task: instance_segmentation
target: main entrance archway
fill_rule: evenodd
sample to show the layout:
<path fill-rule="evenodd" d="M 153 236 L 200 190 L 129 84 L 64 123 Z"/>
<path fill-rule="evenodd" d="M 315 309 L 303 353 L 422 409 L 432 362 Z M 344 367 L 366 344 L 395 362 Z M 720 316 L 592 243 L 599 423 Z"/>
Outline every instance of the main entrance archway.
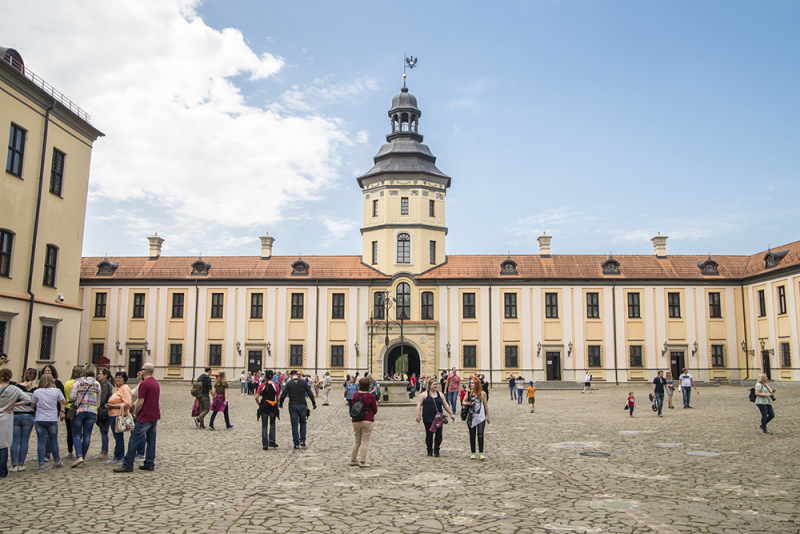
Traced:
<path fill-rule="evenodd" d="M 384 359 L 384 374 L 392 376 L 396 373 L 404 372 L 408 376 L 415 373 L 418 378 L 420 375 L 421 367 L 419 354 L 416 348 L 409 344 L 398 344 L 391 348 Z M 404 362 L 401 358 L 403 352 L 407 357 Z"/>

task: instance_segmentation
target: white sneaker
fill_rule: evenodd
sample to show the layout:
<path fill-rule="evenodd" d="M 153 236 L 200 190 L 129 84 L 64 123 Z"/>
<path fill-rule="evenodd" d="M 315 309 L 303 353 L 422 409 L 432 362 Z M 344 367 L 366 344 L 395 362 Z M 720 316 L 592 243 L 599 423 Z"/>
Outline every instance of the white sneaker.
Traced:
<path fill-rule="evenodd" d="M 7 471 L 12 472 L 16 472 L 18 471 L 18 467 L 15 465 L 14 465 Z"/>
<path fill-rule="evenodd" d="M 17 472 L 21 472 L 26 470 L 25 469 L 24 465 L 20 465 L 18 466 L 17 467 Z"/>

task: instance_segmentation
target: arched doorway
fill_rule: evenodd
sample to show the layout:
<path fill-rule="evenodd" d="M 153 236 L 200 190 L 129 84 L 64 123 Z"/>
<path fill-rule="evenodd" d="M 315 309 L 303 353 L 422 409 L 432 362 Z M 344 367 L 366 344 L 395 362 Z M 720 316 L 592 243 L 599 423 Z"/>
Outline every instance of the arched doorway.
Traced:
<path fill-rule="evenodd" d="M 414 373 L 418 377 L 420 376 L 421 366 L 419 354 L 416 348 L 409 344 L 398 344 L 391 348 L 384 359 L 384 374 L 391 376 L 402 371 L 409 376 Z M 401 358 L 403 352 L 406 356 L 405 361 Z"/>

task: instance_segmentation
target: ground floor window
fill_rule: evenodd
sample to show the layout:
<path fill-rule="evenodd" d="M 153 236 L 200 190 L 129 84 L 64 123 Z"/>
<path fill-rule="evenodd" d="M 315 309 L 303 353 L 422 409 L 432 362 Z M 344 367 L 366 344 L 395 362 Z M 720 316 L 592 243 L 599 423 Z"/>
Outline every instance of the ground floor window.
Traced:
<path fill-rule="evenodd" d="M 463 368 L 477 368 L 477 345 L 463 345 Z"/>
<path fill-rule="evenodd" d="M 504 352 L 504 363 L 506 368 L 519 368 L 519 349 L 518 345 L 506 345 Z"/>
<path fill-rule="evenodd" d="M 629 366 L 633 368 L 636 367 L 644 367 L 643 352 L 643 345 L 629 345 Z"/>
<path fill-rule="evenodd" d="M 330 366 L 333 368 L 342 368 L 345 366 L 344 357 L 344 345 L 331 345 L 331 361 Z M 302 352 L 301 355 L 302 358 Z"/>
<path fill-rule="evenodd" d="M 212 367 L 218 367 L 222 365 L 222 344 L 209 344 L 209 356 L 208 365 Z"/>
<path fill-rule="evenodd" d="M 290 352 L 289 365 L 294 368 L 303 367 L 303 345 L 290 345 Z"/>
<path fill-rule="evenodd" d="M 587 348 L 587 366 L 591 368 L 598 368 L 602 367 L 602 360 L 601 345 L 589 345 Z"/>

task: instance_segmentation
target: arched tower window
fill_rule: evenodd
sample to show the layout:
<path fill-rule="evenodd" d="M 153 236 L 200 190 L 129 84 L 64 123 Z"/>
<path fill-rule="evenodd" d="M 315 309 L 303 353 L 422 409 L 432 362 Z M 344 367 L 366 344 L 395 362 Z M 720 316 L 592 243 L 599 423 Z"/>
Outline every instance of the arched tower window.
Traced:
<path fill-rule="evenodd" d="M 417 131 L 417 116 L 412 114 L 411 118 L 410 131 L 416 133 Z"/>
<path fill-rule="evenodd" d="M 410 235 L 406 233 L 402 233 L 397 236 L 397 263 L 410 263 Z"/>
<path fill-rule="evenodd" d="M 408 131 L 409 129 L 409 115 L 406 113 L 402 113 L 401 116 L 401 131 Z"/>
<path fill-rule="evenodd" d="M 399 130 L 399 119 L 397 115 L 395 114 L 392 118 L 392 133 L 397 133 Z"/>
<path fill-rule="evenodd" d="M 402 282 L 397 286 L 396 301 L 396 319 L 400 320 L 401 318 L 406 320 L 410 319 L 410 287 L 408 283 Z"/>

